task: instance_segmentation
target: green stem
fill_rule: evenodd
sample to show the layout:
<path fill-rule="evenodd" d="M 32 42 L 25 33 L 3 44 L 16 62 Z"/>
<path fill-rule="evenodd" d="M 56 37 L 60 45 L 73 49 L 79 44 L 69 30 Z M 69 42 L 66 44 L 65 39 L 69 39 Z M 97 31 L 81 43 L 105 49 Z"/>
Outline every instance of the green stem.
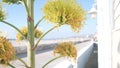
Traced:
<path fill-rule="evenodd" d="M 9 63 L 7 64 L 12 68 L 16 68 L 16 67 Z"/>
<path fill-rule="evenodd" d="M 28 14 L 29 15 L 30 15 L 27 4 L 27 1 L 25 0 L 23 0 L 24 5 Z"/>
<path fill-rule="evenodd" d="M 57 57 L 56 57 L 49 61 L 44 65 L 43 66 L 42 68 L 44 68 L 49 64 L 55 60 L 62 57 L 63 56 L 59 56 Z"/>
<path fill-rule="evenodd" d="M 11 24 L 8 22 L 0 20 L 2 22 L 5 24 L 6 24 L 12 27 L 18 31 L 23 37 L 25 37 L 23 33 L 15 26 Z"/>
<path fill-rule="evenodd" d="M 59 25 L 55 26 L 50 29 L 43 34 L 43 35 L 39 37 L 37 42 L 33 48 L 31 49 L 34 50 L 37 48 L 37 47 L 42 38 L 47 34 L 58 26 Z"/>
<path fill-rule="evenodd" d="M 14 57 L 17 59 L 25 65 L 25 67 L 29 68 L 27 64 L 25 63 L 27 62 L 25 62 L 20 58 L 16 56 Z"/>
<path fill-rule="evenodd" d="M 37 27 L 44 18 L 43 16 L 42 19 L 39 20 L 35 26 L 34 30 L 35 29 L 37 28 Z"/>
<path fill-rule="evenodd" d="M 28 66 L 31 68 L 35 68 L 35 51 L 32 50 L 32 49 L 34 46 L 34 0 L 27 0 L 28 12 L 28 21 L 27 19 L 28 23 L 28 35 L 29 45 L 27 47 L 27 52 Z"/>

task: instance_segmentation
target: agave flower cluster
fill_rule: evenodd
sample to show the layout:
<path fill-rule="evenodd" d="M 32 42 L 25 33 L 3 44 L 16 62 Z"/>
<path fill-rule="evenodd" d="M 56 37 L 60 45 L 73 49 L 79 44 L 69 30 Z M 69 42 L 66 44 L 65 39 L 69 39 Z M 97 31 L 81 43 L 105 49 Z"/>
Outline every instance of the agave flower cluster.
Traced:
<path fill-rule="evenodd" d="M 46 19 L 53 23 L 58 23 L 60 25 L 64 25 L 65 24 L 70 25 L 73 30 L 75 31 L 79 31 L 81 27 L 82 27 L 84 23 L 83 22 L 86 18 L 86 14 L 82 7 L 75 1 L 77 0 L 49 0 L 45 5 L 43 8 L 43 12 L 45 16 Z"/>
<path fill-rule="evenodd" d="M 22 35 L 19 32 L 16 37 L 17 37 L 17 40 L 23 40 L 27 38 L 27 35 L 28 35 L 28 30 L 27 27 L 23 27 L 23 28 L 22 27 L 20 31 L 24 34 Z M 39 38 L 43 34 L 42 31 L 38 30 L 38 29 L 35 29 L 35 31 L 34 31 L 34 36 L 35 36 L 35 38 Z M 23 36 L 23 35 L 25 35 Z"/>
<path fill-rule="evenodd" d="M 4 65 L 8 65 L 9 62 L 14 59 L 14 58 L 16 54 L 16 52 L 14 48 L 10 42 L 4 37 L 0 36 L 0 64 Z"/>
<path fill-rule="evenodd" d="M 75 62 L 77 55 L 77 51 L 73 43 L 71 42 L 64 42 L 59 44 L 58 43 L 58 47 L 57 45 L 54 50 L 54 54 L 59 54 L 60 56 L 67 57 L 74 60 Z"/>
<path fill-rule="evenodd" d="M 4 20 L 5 18 L 5 13 L 1 3 L 0 4 L 0 20 Z"/>
<path fill-rule="evenodd" d="M 3 0 L 1 1 L 9 4 L 18 4 L 21 3 L 19 2 L 23 0 L 21 0 Z"/>

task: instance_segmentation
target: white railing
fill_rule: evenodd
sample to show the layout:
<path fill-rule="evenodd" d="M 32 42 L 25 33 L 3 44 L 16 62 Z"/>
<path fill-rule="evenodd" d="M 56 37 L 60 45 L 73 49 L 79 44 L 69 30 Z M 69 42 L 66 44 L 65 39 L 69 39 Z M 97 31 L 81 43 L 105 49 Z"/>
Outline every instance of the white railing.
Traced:
<path fill-rule="evenodd" d="M 89 45 L 82 49 L 78 52 L 78 56 L 77 67 L 75 68 L 84 68 L 85 65 L 88 60 L 89 57 L 92 52 L 93 47 L 93 43 L 92 41 Z"/>
<path fill-rule="evenodd" d="M 43 50 L 52 48 L 56 46 L 58 44 L 56 43 L 63 42 L 70 42 L 70 41 L 77 44 L 77 43 L 84 42 L 90 40 L 89 38 L 83 38 L 85 39 L 77 38 L 67 38 L 69 39 L 65 39 L 51 40 L 42 40 L 39 45 L 38 44 L 37 50 Z M 12 41 L 12 43 L 16 50 L 17 54 L 20 54 L 28 52 L 27 51 L 27 46 L 28 44 L 26 40 L 20 42 Z"/>

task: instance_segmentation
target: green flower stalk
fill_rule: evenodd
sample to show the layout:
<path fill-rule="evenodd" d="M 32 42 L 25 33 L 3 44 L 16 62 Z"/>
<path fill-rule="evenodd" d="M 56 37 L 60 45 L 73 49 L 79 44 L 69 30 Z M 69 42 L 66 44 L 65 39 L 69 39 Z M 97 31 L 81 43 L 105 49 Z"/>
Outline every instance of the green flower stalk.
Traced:
<path fill-rule="evenodd" d="M 16 52 L 14 48 L 10 42 L 4 37 L 0 36 L 0 64 L 4 65 L 8 65 L 11 60 L 13 60 L 16 54 Z"/>
<path fill-rule="evenodd" d="M 66 24 L 71 26 L 71 28 L 75 31 L 79 31 L 80 29 L 83 25 L 84 24 L 83 21 L 86 20 L 86 14 L 82 7 L 75 1 L 77 0 L 48 0 L 48 1 L 43 8 L 43 11 L 45 18 L 46 19 L 51 22 L 53 23 L 57 23 L 61 25 L 62 23 L 62 25 Z"/>

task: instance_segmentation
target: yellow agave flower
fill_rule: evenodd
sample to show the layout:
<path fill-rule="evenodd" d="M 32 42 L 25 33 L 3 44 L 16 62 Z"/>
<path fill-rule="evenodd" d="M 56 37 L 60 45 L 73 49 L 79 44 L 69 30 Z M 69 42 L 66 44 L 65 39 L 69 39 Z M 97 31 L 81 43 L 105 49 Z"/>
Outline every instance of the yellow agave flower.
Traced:
<path fill-rule="evenodd" d="M 37 28 L 35 31 L 35 38 L 38 38 L 43 34 L 42 31 L 38 30 Z"/>
<path fill-rule="evenodd" d="M 27 38 L 28 31 L 27 27 L 23 27 L 19 30 L 24 34 L 25 38 L 19 33 L 16 35 L 17 40 L 25 40 L 23 39 Z"/>
<path fill-rule="evenodd" d="M 5 14 L 4 10 L 2 6 L 2 3 L 0 3 L 0 20 L 4 20 L 5 18 Z"/>
<path fill-rule="evenodd" d="M 16 36 L 17 40 L 22 40 L 26 39 L 28 34 L 28 30 L 27 27 L 22 27 L 20 30 L 23 34 L 25 37 L 25 39 L 19 32 Z M 37 29 L 35 29 L 34 34 L 35 32 L 34 36 L 35 34 L 35 38 L 39 38 L 42 34 L 42 31 L 41 31 Z"/>
<path fill-rule="evenodd" d="M 74 44 L 70 42 L 64 42 L 59 44 L 55 47 L 54 52 L 54 54 L 59 54 L 61 56 L 70 58 L 74 60 L 76 60 L 77 55 L 77 51 Z"/>
<path fill-rule="evenodd" d="M 58 23 L 60 25 L 64 25 L 65 24 L 70 25 L 73 30 L 75 31 L 79 31 L 80 29 L 83 25 L 84 24 L 83 21 L 86 20 L 86 14 L 82 7 L 75 1 L 77 0 L 49 0 L 45 5 L 43 8 L 43 12 L 45 16 L 46 19 L 53 23 Z"/>
<path fill-rule="evenodd" d="M 0 36 L 0 64 L 5 65 L 7 65 L 10 61 L 14 59 L 14 57 L 16 54 L 16 52 L 14 48 L 10 42 L 4 37 Z"/>
<path fill-rule="evenodd" d="M 20 1 L 23 1 L 21 0 L 3 0 L 1 1 L 9 4 L 20 4 Z"/>

